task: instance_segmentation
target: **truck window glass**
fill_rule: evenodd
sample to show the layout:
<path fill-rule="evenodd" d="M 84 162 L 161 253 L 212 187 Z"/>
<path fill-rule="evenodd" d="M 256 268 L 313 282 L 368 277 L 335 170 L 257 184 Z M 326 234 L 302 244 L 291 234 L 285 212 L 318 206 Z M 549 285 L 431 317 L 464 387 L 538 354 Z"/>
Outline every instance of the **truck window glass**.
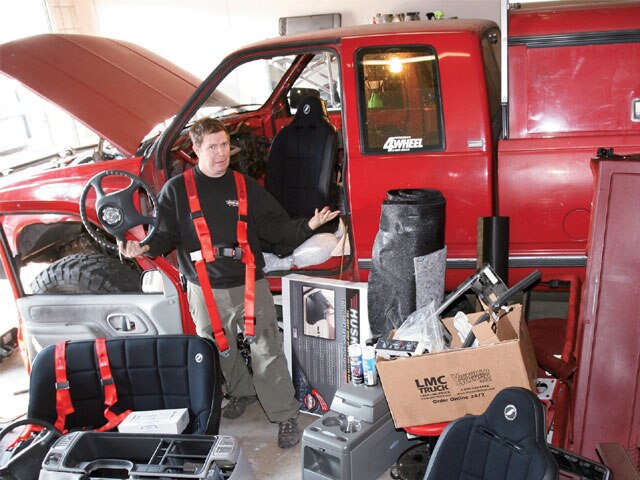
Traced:
<path fill-rule="evenodd" d="M 518 136 L 523 135 L 546 136 L 550 134 L 563 135 L 586 135 L 595 132 L 616 132 L 620 134 L 638 133 L 640 125 L 631 121 L 630 106 L 631 91 L 638 91 L 638 72 L 640 68 L 640 42 L 608 43 L 568 46 L 551 44 L 543 48 L 510 47 L 512 61 L 527 67 L 515 71 L 510 82 L 514 96 L 525 98 L 526 102 L 510 107 L 510 123 L 516 127 L 509 130 Z M 606 83 L 602 79 L 603 65 L 606 65 Z M 517 76 L 522 71 L 523 76 Z"/>
<path fill-rule="evenodd" d="M 409 46 L 405 47 L 363 49 L 356 54 L 358 73 L 359 107 L 362 127 L 361 135 L 363 153 L 394 153 L 442 150 L 444 145 L 440 95 L 438 78 L 437 59 L 434 49 L 427 46 Z"/>
<path fill-rule="evenodd" d="M 193 118 L 197 119 L 207 116 L 221 117 L 233 114 L 258 110 L 269 98 L 287 70 L 295 59 L 295 55 L 256 59 L 239 65 L 225 77 Z"/>

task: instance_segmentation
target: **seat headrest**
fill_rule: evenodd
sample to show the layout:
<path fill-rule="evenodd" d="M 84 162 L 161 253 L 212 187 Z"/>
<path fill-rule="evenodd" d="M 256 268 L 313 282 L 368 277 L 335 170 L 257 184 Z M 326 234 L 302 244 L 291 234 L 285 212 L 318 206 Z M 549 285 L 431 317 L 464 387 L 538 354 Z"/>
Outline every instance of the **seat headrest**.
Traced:
<path fill-rule="evenodd" d="M 514 440 L 525 435 L 534 435 L 537 439 L 544 438 L 544 410 L 542 404 L 535 394 L 526 389 L 518 387 L 510 387 L 499 392 L 481 417 L 483 421 L 494 433 Z"/>
<path fill-rule="evenodd" d="M 325 104 L 321 98 L 314 96 L 308 96 L 303 99 L 298 106 L 296 113 L 292 122 L 292 124 L 298 127 L 314 125 L 318 125 L 327 121 L 328 117 Z"/>

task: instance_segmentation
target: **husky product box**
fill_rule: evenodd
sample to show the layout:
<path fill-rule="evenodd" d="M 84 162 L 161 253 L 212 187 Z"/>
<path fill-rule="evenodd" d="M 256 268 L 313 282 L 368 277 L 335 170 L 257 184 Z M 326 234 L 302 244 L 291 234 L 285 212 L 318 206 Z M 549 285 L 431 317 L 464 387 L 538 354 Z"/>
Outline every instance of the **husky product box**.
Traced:
<path fill-rule="evenodd" d="M 518 386 L 530 389 L 535 392 L 537 364 L 520 305 L 515 305 L 510 312 L 503 315 L 497 322 L 481 324 L 473 328 L 480 340 L 480 346 L 469 348 L 458 348 L 438 353 L 409 357 L 400 357 L 393 360 L 377 359 L 377 367 L 387 401 L 397 428 L 450 421 L 468 414 L 481 414 L 499 391 L 509 386 Z M 452 319 L 446 319 L 442 322 L 449 328 L 452 324 Z M 471 315 L 469 320 L 474 321 L 475 316 Z M 495 333 L 490 326 L 495 325 Z"/>
<path fill-rule="evenodd" d="M 128 433 L 150 433 L 173 434 L 181 434 L 189 422 L 189 414 L 186 408 L 172 409 L 141 411 L 135 411 L 131 413 L 119 424 L 118 428 L 119 432 Z"/>
<path fill-rule="evenodd" d="M 283 278 L 282 287 L 284 350 L 296 390 L 296 397 L 301 404 L 301 411 L 314 414 L 321 415 L 329 411 L 332 400 L 339 387 L 351 381 L 351 376 L 348 353 L 348 345 L 359 344 L 363 346 L 370 335 L 370 330 L 367 312 L 367 284 L 363 282 L 353 282 L 318 278 L 294 274 Z"/>

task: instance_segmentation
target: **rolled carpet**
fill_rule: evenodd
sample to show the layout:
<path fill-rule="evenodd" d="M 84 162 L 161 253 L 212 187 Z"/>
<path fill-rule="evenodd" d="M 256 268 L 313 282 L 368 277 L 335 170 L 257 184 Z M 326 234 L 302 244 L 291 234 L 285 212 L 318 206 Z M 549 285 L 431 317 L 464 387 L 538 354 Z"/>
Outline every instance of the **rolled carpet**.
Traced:
<path fill-rule="evenodd" d="M 379 230 L 374 241 L 371 268 L 368 281 L 368 308 L 372 336 L 382 336 L 401 325 L 410 313 L 416 310 L 416 287 L 414 258 L 424 256 L 444 248 L 445 209 L 445 199 L 440 191 L 432 189 L 400 189 L 387 192 L 387 197 L 382 204 Z"/>

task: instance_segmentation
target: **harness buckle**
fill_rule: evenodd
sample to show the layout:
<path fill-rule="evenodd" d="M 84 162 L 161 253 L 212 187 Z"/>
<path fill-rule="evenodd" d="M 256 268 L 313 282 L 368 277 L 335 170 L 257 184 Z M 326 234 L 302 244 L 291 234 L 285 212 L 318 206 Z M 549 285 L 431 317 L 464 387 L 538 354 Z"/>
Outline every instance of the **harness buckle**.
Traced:
<path fill-rule="evenodd" d="M 243 251 L 241 247 L 218 247 L 214 250 L 216 250 L 216 257 L 221 258 L 230 258 L 236 260 L 241 260 Z"/>
<path fill-rule="evenodd" d="M 190 253 L 190 257 L 192 262 L 195 262 L 200 261 L 203 259 L 202 252 L 201 250 L 197 250 Z"/>
<path fill-rule="evenodd" d="M 55 385 L 56 390 L 69 390 L 70 388 L 69 380 L 64 382 L 56 382 Z"/>
<path fill-rule="evenodd" d="M 111 377 L 107 378 L 101 378 L 101 382 L 102 386 L 104 386 L 111 385 L 115 383 L 114 379 Z"/>

